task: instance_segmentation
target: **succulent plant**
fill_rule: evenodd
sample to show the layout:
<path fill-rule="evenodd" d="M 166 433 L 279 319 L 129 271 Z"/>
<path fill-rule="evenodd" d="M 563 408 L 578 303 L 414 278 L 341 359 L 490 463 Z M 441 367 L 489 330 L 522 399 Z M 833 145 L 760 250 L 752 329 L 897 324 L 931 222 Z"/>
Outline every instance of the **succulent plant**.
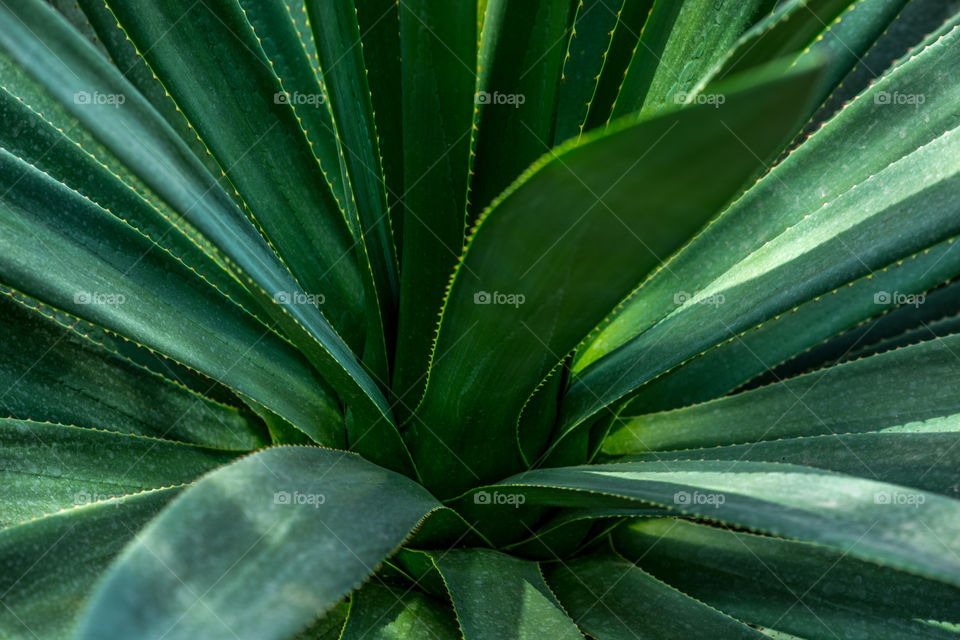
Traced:
<path fill-rule="evenodd" d="M 960 250 L 960 2 L 934 0 L 0 0 L 0 470 L 0 638 L 494 640 L 681 638 L 906 639 L 959 637 L 960 612 Z"/>

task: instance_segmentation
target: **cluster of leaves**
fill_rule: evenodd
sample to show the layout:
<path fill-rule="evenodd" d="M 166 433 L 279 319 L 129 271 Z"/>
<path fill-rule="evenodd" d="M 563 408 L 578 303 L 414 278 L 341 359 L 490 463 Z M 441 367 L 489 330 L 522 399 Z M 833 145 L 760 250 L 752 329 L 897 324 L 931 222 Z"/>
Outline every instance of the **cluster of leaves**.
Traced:
<path fill-rule="evenodd" d="M 958 638 L 960 624 L 960 260 L 960 15 L 957 1 L 916 0 L 0 0 L 0 407 L 0 638 L 540 639 L 722 638 L 869 639 Z"/>

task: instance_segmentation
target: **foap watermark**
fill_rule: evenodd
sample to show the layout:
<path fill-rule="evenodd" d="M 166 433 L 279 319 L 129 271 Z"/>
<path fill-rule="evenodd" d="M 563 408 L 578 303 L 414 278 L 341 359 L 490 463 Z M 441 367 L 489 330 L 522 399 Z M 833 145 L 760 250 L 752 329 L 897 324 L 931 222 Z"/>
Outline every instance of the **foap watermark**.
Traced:
<path fill-rule="evenodd" d="M 280 505 L 301 506 L 311 506 L 314 508 L 318 508 L 326 502 L 326 498 L 324 494 L 314 493 L 302 493 L 298 491 L 289 492 L 281 490 L 274 493 L 273 500 L 274 504 Z"/>
<path fill-rule="evenodd" d="M 125 94 L 102 93 L 98 91 L 89 92 L 87 91 L 79 91 L 74 93 L 73 98 L 74 104 L 81 105 L 105 105 L 112 106 L 116 108 L 125 103 L 126 99 Z"/>
<path fill-rule="evenodd" d="M 492 92 L 480 91 L 475 94 L 475 104 L 480 105 L 508 105 L 516 108 L 525 103 L 525 94 L 515 94 L 501 93 L 496 91 Z"/>
<path fill-rule="evenodd" d="M 721 493 L 702 493 L 698 491 L 691 492 L 683 491 L 677 491 L 673 497 L 674 504 L 680 506 L 709 505 L 717 508 L 725 503 L 725 495 Z"/>
<path fill-rule="evenodd" d="M 481 305 L 511 305 L 517 308 L 525 302 L 525 295 L 517 293 L 502 293 L 497 291 L 491 292 L 483 291 L 479 291 L 474 294 L 474 304 Z"/>
<path fill-rule="evenodd" d="M 907 294 L 895 291 L 894 292 L 882 291 L 874 293 L 874 303 L 881 305 L 909 305 L 917 308 L 925 302 L 925 294 Z"/>
<path fill-rule="evenodd" d="M 717 93 L 697 93 L 693 94 L 683 91 L 679 91 L 674 94 L 674 103 L 680 105 L 688 104 L 695 105 L 709 105 L 718 108 L 726 102 L 726 95 Z"/>
<path fill-rule="evenodd" d="M 126 297 L 124 294 L 81 291 L 74 294 L 74 302 L 81 305 L 112 306 L 116 307 L 125 303 Z"/>
<path fill-rule="evenodd" d="M 325 296 L 322 294 L 315 294 L 300 292 L 290 292 L 283 291 L 275 293 L 274 297 L 275 302 L 282 304 L 307 305 L 319 306 L 325 303 Z"/>
<path fill-rule="evenodd" d="M 124 495 L 104 494 L 96 492 L 89 492 L 85 490 L 81 490 L 72 495 L 74 506 L 83 506 L 98 502 L 116 499 L 115 504 L 120 506 L 124 501 Z"/>
<path fill-rule="evenodd" d="M 874 103 L 880 105 L 912 105 L 919 106 L 925 103 L 926 99 L 925 94 L 919 94 L 879 91 L 874 96 Z"/>
<path fill-rule="evenodd" d="M 879 491 L 874 494 L 874 503 L 880 505 L 910 505 L 917 507 L 925 503 L 926 496 L 921 493 L 894 491 Z"/>
<path fill-rule="evenodd" d="M 303 105 L 318 106 L 325 103 L 325 96 L 321 93 L 310 93 L 281 91 L 274 94 L 274 104 L 287 104 L 295 106 Z"/>
<path fill-rule="evenodd" d="M 716 308 L 725 303 L 726 299 L 722 293 L 718 293 L 698 298 L 699 292 L 690 293 L 685 291 L 679 291 L 674 294 L 674 304 L 678 305 L 682 305 L 687 303 L 708 305 Z"/>
<path fill-rule="evenodd" d="M 484 491 L 477 491 L 474 495 L 474 503 L 480 505 L 506 505 L 518 508 L 525 503 L 526 496 L 521 494 L 502 493 L 497 491 L 490 492 Z"/>

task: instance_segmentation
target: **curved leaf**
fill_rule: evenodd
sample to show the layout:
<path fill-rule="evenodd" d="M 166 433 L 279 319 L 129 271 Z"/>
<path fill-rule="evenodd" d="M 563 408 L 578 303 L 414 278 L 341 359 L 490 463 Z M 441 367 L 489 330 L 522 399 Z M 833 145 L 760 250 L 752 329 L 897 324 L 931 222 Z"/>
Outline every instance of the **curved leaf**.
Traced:
<path fill-rule="evenodd" d="M 527 506 L 596 506 L 602 496 L 611 501 L 638 501 L 738 527 L 818 543 L 860 559 L 960 587 L 960 501 L 917 490 L 796 465 L 760 462 L 688 461 L 661 461 L 544 469 L 523 473 L 481 490 L 523 495 Z M 467 504 L 475 499 L 469 493 L 459 500 Z"/>
<path fill-rule="evenodd" d="M 573 366 L 574 373 L 584 371 L 589 364 L 627 344 L 623 351 L 631 364 L 644 349 L 641 340 L 634 340 L 677 309 L 677 302 L 696 294 L 744 258 L 812 214 L 837 197 L 960 124 L 960 117 L 954 109 L 960 90 L 947 80 L 960 59 L 960 28 L 877 82 L 785 158 L 646 283 L 645 282 L 578 354 Z M 894 96 L 922 96 L 923 105 L 900 103 Z"/>
<path fill-rule="evenodd" d="M 406 435 L 427 486 L 450 497 L 475 480 L 492 481 L 522 467 L 516 443 L 516 421 L 523 405 L 540 380 L 650 271 L 731 197 L 731 188 L 757 169 L 756 151 L 766 156 L 796 123 L 794 117 L 816 75 L 805 69 L 771 81 L 755 78 L 739 90 L 731 88 L 727 101 L 718 108 L 701 104 L 651 121 L 621 124 L 578 144 L 572 144 L 541 159 L 514 187 L 497 201 L 478 224 L 452 282 L 442 314 L 425 393 Z M 471 451 L 469 470 L 456 458 Z M 551 225 L 543 226 L 543 211 L 551 212 Z M 693 191 L 689 175 L 702 176 Z M 637 206 L 636 193 L 644 193 L 643 207 Z"/>
<path fill-rule="evenodd" d="M 86 613 L 79 637 L 92 639 L 109 637 L 234 638 L 238 632 L 250 637 L 285 639 L 328 609 L 370 575 L 385 557 L 397 548 L 424 517 L 439 506 L 422 488 L 403 477 L 366 461 L 354 454 L 312 447 L 277 447 L 248 456 L 201 479 L 140 533 L 105 576 Z"/>
<path fill-rule="evenodd" d="M 215 378 L 271 408 L 318 441 L 338 444 L 343 438 L 340 414 L 317 375 L 293 347 L 203 282 L 199 276 L 155 249 L 151 242 L 113 216 L 27 164 L 0 150 L 0 188 L 5 194 L 0 203 L 4 215 L 0 216 L 0 278 L 27 294 L 95 322 L 157 350 Z M 36 264 L 44 264 L 44 270 L 38 272 Z"/>
<path fill-rule="evenodd" d="M 208 173 L 169 126 L 119 72 L 42 0 L 28 0 L 12 5 L 0 5 L 0 45 L 101 142 L 228 257 L 231 269 L 283 332 L 292 339 L 355 412 L 361 412 L 371 423 L 381 419 L 393 423 L 389 408 L 379 389 L 317 308 L 300 300 L 310 300 L 252 223 Z M 91 100 L 76 98 L 89 93 Z"/>
<path fill-rule="evenodd" d="M 298 96 L 294 87 L 285 88 L 277 78 L 239 4 L 234 0 L 219 0 L 201 3 L 179 0 L 142 6 L 129 0 L 110 0 L 109 5 L 123 28 L 193 125 L 249 208 L 253 218 L 305 291 L 321 300 L 325 314 L 350 344 L 358 344 L 357 328 L 362 306 L 360 276 L 353 255 L 353 238 L 312 153 L 291 105 L 301 99 L 323 101 L 319 86 L 313 85 L 313 95 Z"/>

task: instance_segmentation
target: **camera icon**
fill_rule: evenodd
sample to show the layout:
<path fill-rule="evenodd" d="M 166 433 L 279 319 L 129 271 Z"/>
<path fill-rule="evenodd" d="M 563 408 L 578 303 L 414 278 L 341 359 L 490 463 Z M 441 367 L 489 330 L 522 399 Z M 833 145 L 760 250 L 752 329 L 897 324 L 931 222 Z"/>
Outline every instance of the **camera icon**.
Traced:
<path fill-rule="evenodd" d="M 684 91 L 678 91 L 674 96 L 674 104 L 681 105 L 686 103 L 688 99 L 688 93 Z"/>
<path fill-rule="evenodd" d="M 477 504 L 486 505 L 491 504 L 492 500 L 490 493 L 485 491 L 479 491 L 474 494 L 474 503 Z"/>
<path fill-rule="evenodd" d="M 289 104 L 290 100 L 288 94 L 283 91 L 274 93 L 274 104 Z"/>
<path fill-rule="evenodd" d="M 891 496 L 889 492 L 885 491 L 879 491 L 874 496 L 874 500 L 875 504 L 890 504 L 891 500 Z"/>
<path fill-rule="evenodd" d="M 90 304 L 92 301 L 92 295 L 88 292 L 82 291 L 74 294 L 74 302 L 77 304 Z"/>
<path fill-rule="evenodd" d="M 75 505 L 80 506 L 88 505 L 92 502 L 92 498 L 91 494 L 85 491 L 80 491 L 73 495 Z"/>
<path fill-rule="evenodd" d="M 892 98 L 891 93 L 884 91 L 880 91 L 874 96 L 875 104 L 886 105 L 891 104 Z"/>
<path fill-rule="evenodd" d="M 674 494 L 673 498 L 675 504 L 682 505 L 689 505 L 691 502 L 691 496 L 689 492 L 683 491 L 679 491 Z"/>
<path fill-rule="evenodd" d="M 890 304 L 892 300 L 891 294 L 885 291 L 881 291 L 874 294 L 874 304 Z"/>
<path fill-rule="evenodd" d="M 79 91 L 74 94 L 73 99 L 74 103 L 77 104 L 86 105 L 91 104 L 92 100 L 91 93 L 86 91 Z"/>
<path fill-rule="evenodd" d="M 274 493 L 274 504 L 287 505 L 291 504 L 291 494 L 286 491 L 279 491 Z"/>
<path fill-rule="evenodd" d="M 489 92 L 484 91 L 480 91 L 475 94 L 475 104 L 482 105 L 491 103 L 491 96 Z"/>
<path fill-rule="evenodd" d="M 485 305 L 491 304 L 492 300 L 492 297 L 490 293 L 485 291 L 479 291 L 474 294 L 474 304 Z"/>
<path fill-rule="evenodd" d="M 679 305 L 684 304 L 689 301 L 692 297 L 690 293 L 683 291 L 674 293 L 674 304 Z"/>
<path fill-rule="evenodd" d="M 274 297 L 275 302 L 282 304 L 288 304 L 292 302 L 292 295 L 288 292 L 281 291 L 276 293 Z"/>

